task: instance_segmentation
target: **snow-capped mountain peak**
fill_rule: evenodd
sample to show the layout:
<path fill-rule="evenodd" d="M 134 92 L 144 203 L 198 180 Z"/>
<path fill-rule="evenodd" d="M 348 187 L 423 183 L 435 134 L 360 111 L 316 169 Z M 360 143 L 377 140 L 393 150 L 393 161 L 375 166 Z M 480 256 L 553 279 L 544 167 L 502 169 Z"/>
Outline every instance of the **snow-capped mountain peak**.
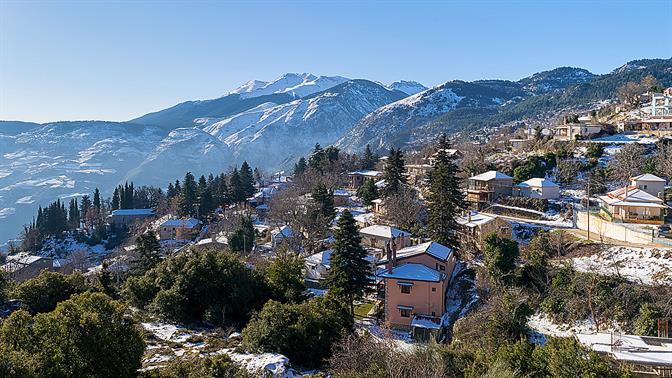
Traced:
<path fill-rule="evenodd" d="M 391 90 L 397 90 L 405 93 L 409 95 L 409 96 L 414 95 L 427 89 L 428 88 L 421 84 L 415 81 L 399 80 L 401 81 L 396 81 L 385 86 Z"/>
<path fill-rule="evenodd" d="M 285 93 L 293 95 L 295 97 L 303 97 L 329 89 L 344 82 L 350 80 L 340 76 L 322 76 L 318 77 L 309 73 L 286 73 L 274 81 L 268 82 L 254 80 L 244 84 L 229 94 L 238 94 L 245 98 L 252 98 L 267 95 Z"/>

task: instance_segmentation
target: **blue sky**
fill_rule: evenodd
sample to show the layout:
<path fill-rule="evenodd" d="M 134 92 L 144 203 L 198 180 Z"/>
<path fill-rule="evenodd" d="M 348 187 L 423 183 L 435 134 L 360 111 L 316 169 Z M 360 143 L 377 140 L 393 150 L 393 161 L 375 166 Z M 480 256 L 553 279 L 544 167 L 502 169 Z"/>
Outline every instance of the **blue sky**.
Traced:
<path fill-rule="evenodd" d="M 146 1 L 87 2 L 81 1 L 24 1 L 0 0 L 0 119 L 44 121 L 84 119 L 125 120 L 187 100 L 219 97 L 249 79 L 271 80 L 286 72 L 309 72 L 319 75 L 338 75 L 389 82 L 401 79 L 415 80 L 429 86 L 455 79 L 470 80 L 485 78 L 518 79 L 538 71 L 566 65 L 583 67 L 602 74 L 634 58 L 672 57 L 672 43 L 664 41 L 663 26 L 672 20 L 672 0 L 650 1 L 513 1 L 417 2 L 313 1 L 270 2 Z M 649 37 L 658 25 L 657 43 Z"/>

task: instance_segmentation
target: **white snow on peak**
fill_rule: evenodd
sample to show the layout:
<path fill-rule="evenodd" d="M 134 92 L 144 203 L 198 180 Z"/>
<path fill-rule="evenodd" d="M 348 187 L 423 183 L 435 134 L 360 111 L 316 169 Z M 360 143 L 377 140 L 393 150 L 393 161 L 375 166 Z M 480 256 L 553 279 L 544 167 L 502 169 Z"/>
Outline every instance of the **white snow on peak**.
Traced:
<path fill-rule="evenodd" d="M 397 90 L 405 93 L 409 95 L 414 95 L 427 89 L 425 86 L 415 81 L 399 80 L 401 81 L 396 81 L 385 86 L 387 88 L 391 90 Z"/>
<path fill-rule="evenodd" d="M 454 109 L 457 105 L 464 97 L 456 94 L 449 88 L 439 86 L 423 91 L 380 108 L 376 113 L 383 114 L 396 111 L 399 109 L 408 109 L 409 111 L 407 115 L 409 118 L 413 116 L 432 116 L 444 113 Z"/>
<path fill-rule="evenodd" d="M 286 93 L 291 94 L 296 97 L 303 97 L 315 93 L 326 90 L 349 80 L 349 79 L 339 76 L 322 76 L 318 77 L 312 74 L 306 73 L 288 73 L 271 82 L 267 82 L 255 80 L 248 82 L 231 92 L 229 94 L 239 94 L 244 98 L 252 98 L 271 94 Z"/>

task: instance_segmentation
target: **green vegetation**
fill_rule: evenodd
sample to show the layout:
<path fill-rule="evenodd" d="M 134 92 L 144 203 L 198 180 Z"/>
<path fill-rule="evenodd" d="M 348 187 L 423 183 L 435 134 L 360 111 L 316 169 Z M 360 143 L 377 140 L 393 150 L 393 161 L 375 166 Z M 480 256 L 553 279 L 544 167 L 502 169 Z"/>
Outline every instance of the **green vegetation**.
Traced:
<path fill-rule="evenodd" d="M 59 302 L 69 299 L 72 295 L 82 293 L 88 290 L 85 279 L 82 275 L 77 273 L 69 275 L 65 275 L 44 270 L 36 277 L 25 281 L 17 285 L 10 294 L 11 298 L 21 300 L 24 306 L 33 314 L 49 312 L 54 310 Z"/>
<path fill-rule="evenodd" d="M 2 322 L 0 329 L 0 376 L 31 377 L 127 377 L 136 375 L 136 370 L 140 368 L 144 345 L 141 333 L 137 325 L 125 316 L 124 306 L 101 293 L 86 293 L 76 295 L 58 304 L 55 310 L 33 316 L 21 310 L 15 312 Z"/>

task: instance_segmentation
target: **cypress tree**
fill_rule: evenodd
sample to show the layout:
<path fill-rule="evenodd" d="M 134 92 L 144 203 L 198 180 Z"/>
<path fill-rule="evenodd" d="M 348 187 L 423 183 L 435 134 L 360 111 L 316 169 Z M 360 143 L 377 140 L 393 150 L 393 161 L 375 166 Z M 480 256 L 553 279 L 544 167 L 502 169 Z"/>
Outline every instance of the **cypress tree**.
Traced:
<path fill-rule="evenodd" d="M 449 155 L 446 151 L 451 146 L 444 133 L 439 140 L 434 169 L 429 176 L 429 192 L 427 196 L 428 208 L 428 225 L 430 237 L 435 241 L 451 248 L 455 249 L 460 245 L 457 236 L 457 218 L 466 207 L 464 196 L 459 187 L 460 181 L 458 177 L 459 169 L 455 161 L 455 157 Z"/>
<path fill-rule="evenodd" d="M 401 186 L 406 183 L 406 176 L 405 163 L 403 158 L 403 154 L 400 149 L 391 148 L 385 168 L 384 173 L 385 184 L 384 193 L 385 197 L 387 197 L 398 192 Z"/>
<path fill-rule="evenodd" d="M 327 279 L 327 283 L 330 293 L 347 301 L 349 305 L 351 315 L 354 315 L 354 301 L 363 297 L 367 290 L 370 283 L 369 275 L 371 271 L 369 262 L 366 260 L 367 254 L 366 250 L 361 246 L 361 239 L 357 225 L 351 213 L 346 209 L 339 219 L 337 224 L 337 228 L 334 233 L 335 240 L 331 257 L 331 268 Z"/>
<path fill-rule="evenodd" d="M 112 209 L 113 210 L 121 209 L 120 208 L 120 198 L 119 187 L 118 187 L 116 188 L 115 188 L 112 199 L 112 205 L 111 203 Z"/>
<path fill-rule="evenodd" d="M 210 213 L 214 210 L 213 197 L 210 189 L 204 176 L 200 176 L 198 185 L 199 201 L 198 205 L 199 207 L 199 216 L 203 217 Z"/>
<path fill-rule="evenodd" d="M 244 200 L 254 195 L 255 192 L 254 179 L 253 173 L 250 167 L 246 161 L 244 161 L 241 166 L 239 173 L 240 177 L 241 188 L 241 192 L 243 197 L 242 200 Z"/>
<path fill-rule="evenodd" d="M 93 198 L 93 204 L 94 208 L 100 212 L 101 208 L 101 203 L 100 192 L 98 188 L 95 188 Z"/>
<path fill-rule="evenodd" d="M 179 211 L 182 216 L 193 216 L 196 211 L 196 207 L 198 199 L 198 187 L 195 180 L 194 176 L 191 172 L 187 172 L 184 179 L 179 205 Z"/>
<path fill-rule="evenodd" d="M 84 195 L 81 200 L 80 209 L 80 216 L 85 219 L 89 210 L 91 207 L 91 201 L 89 196 L 88 195 Z"/>
<path fill-rule="evenodd" d="M 71 199 L 69 206 L 68 217 L 68 219 L 69 227 L 73 229 L 78 228 L 80 224 L 80 219 L 81 221 L 80 214 L 78 204 L 76 199 L 75 198 Z"/>
<path fill-rule="evenodd" d="M 237 203 L 244 201 L 245 197 L 242 190 L 242 186 L 240 176 L 236 167 L 230 175 L 230 181 L 229 185 L 230 195 L 232 202 Z"/>
<path fill-rule="evenodd" d="M 374 168 L 379 159 L 372 151 L 369 144 L 367 144 L 362 158 L 361 161 L 361 168 L 365 170 L 370 170 Z"/>

